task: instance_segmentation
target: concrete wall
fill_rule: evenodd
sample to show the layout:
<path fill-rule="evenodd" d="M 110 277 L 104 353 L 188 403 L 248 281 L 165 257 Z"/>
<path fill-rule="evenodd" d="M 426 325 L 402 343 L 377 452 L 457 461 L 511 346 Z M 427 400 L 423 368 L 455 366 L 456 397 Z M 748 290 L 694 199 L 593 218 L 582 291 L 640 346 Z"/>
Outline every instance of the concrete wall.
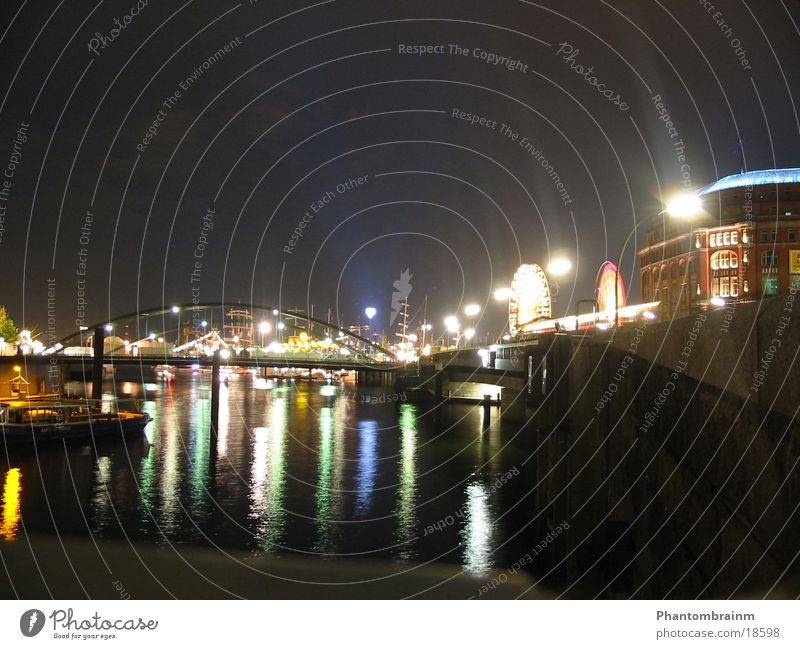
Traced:
<path fill-rule="evenodd" d="M 635 591 L 639 597 L 762 596 L 794 561 L 800 535 L 800 427 L 792 417 L 800 402 L 796 356 L 800 345 L 800 311 L 783 296 L 761 304 L 740 304 L 734 312 L 719 311 L 670 323 L 651 324 L 637 332 L 634 326 L 590 337 L 563 337 L 557 345 L 559 385 L 533 423 L 542 446 L 536 465 L 541 484 L 537 492 L 540 530 L 548 529 L 565 518 L 572 523 L 552 555 L 552 565 L 567 584 L 578 583 L 568 594 L 615 596 Z M 756 375 L 774 339 L 781 340 L 764 376 Z M 686 341 L 694 342 L 686 356 Z M 639 355 L 629 353 L 634 342 Z"/>

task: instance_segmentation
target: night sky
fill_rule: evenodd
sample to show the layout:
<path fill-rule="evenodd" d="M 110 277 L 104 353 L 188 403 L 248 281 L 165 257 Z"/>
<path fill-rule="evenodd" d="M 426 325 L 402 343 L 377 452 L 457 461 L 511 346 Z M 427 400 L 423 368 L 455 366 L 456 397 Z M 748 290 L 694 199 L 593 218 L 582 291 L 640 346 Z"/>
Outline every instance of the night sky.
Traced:
<path fill-rule="evenodd" d="M 378 324 L 388 330 L 393 284 L 407 268 L 412 273 L 411 312 L 416 314 L 428 295 L 428 317 L 436 323 L 472 301 L 487 306 L 480 329 L 499 331 L 506 314 L 491 292 L 507 284 L 519 263 L 542 263 L 563 254 L 577 262 L 574 277 L 560 281 L 555 313 L 573 312 L 576 300 L 592 297 L 597 269 L 605 259 L 618 259 L 627 233 L 683 187 L 696 189 L 740 169 L 739 139 L 746 169 L 800 166 L 800 124 L 795 97 L 800 96 L 800 4 L 794 0 L 570 0 L 475 2 L 412 1 L 244 2 L 47 2 L 1 3 L 0 82 L 0 190 L 0 248 L 3 282 L 0 300 L 19 324 L 46 328 L 48 280 L 55 280 L 57 331 L 74 332 L 79 293 L 85 298 L 87 324 L 159 304 L 224 301 L 310 308 L 321 318 L 328 307 L 344 325 L 360 319 L 365 305 L 378 307 Z M 635 276 L 634 242 L 623 259 L 625 277 Z"/>

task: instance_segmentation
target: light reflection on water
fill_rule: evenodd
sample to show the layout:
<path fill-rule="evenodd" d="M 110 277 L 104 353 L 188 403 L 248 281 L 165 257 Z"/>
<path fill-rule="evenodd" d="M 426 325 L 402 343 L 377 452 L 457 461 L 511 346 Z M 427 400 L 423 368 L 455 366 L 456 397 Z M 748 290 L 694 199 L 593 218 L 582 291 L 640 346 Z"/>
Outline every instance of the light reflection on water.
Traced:
<path fill-rule="evenodd" d="M 141 407 L 154 418 L 146 430 L 146 439 L 104 442 L 96 447 L 70 444 L 65 460 L 63 447 L 39 448 L 39 466 L 32 451 L 16 450 L 13 468 L 0 464 L 3 493 L 1 537 L 17 538 L 20 515 L 32 530 L 80 534 L 177 544 L 210 544 L 267 553 L 294 551 L 309 553 L 425 561 L 435 559 L 459 563 L 476 574 L 518 558 L 512 547 L 494 554 L 494 547 L 511 533 L 494 520 L 530 487 L 521 483 L 498 490 L 487 489 L 499 472 L 519 463 L 520 450 L 498 452 L 505 441 L 498 425 L 481 432 L 481 410 L 461 406 L 443 423 L 417 403 L 353 399 L 354 392 L 379 396 L 380 389 L 302 381 L 275 380 L 267 390 L 253 376 L 231 373 L 220 387 L 219 427 L 215 445 L 211 434 L 209 374 L 181 372 L 172 384 L 161 383 Z M 455 523 L 433 533 L 424 532 L 433 522 L 452 516 Z M 42 482 L 52 508 L 48 509 Z"/>

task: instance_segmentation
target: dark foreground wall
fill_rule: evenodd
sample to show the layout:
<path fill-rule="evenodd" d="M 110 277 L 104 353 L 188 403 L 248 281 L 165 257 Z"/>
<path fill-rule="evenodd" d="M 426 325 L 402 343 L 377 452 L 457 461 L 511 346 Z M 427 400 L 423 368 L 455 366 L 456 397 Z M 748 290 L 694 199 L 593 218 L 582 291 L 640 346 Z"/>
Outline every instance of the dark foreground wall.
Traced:
<path fill-rule="evenodd" d="M 800 427 L 793 417 L 800 403 L 797 356 L 800 345 L 800 308 L 782 296 L 761 304 L 746 304 L 669 323 L 627 328 L 598 337 L 561 337 L 552 351 L 558 383 L 532 421 L 542 445 L 537 460 L 539 512 L 543 530 L 566 518 L 573 524 L 554 546 L 550 565 L 573 595 L 661 597 L 799 595 L 796 559 L 800 546 Z"/>

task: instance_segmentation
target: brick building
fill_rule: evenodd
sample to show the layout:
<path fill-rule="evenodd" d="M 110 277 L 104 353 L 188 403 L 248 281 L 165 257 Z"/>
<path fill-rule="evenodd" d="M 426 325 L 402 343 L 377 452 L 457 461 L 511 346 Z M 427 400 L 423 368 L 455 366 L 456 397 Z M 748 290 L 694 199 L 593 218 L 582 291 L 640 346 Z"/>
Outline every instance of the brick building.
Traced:
<path fill-rule="evenodd" d="M 696 192 L 702 201 L 702 212 L 691 218 L 680 218 L 663 213 L 655 217 L 639 252 L 642 302 L 660 301 L 662 318 L 676 310 L 679 316 L 712 301 L 748 300 L 788 292 L 790 286 L 800 289 L 800 168 L 752 171 L 723 178 Z"/>

